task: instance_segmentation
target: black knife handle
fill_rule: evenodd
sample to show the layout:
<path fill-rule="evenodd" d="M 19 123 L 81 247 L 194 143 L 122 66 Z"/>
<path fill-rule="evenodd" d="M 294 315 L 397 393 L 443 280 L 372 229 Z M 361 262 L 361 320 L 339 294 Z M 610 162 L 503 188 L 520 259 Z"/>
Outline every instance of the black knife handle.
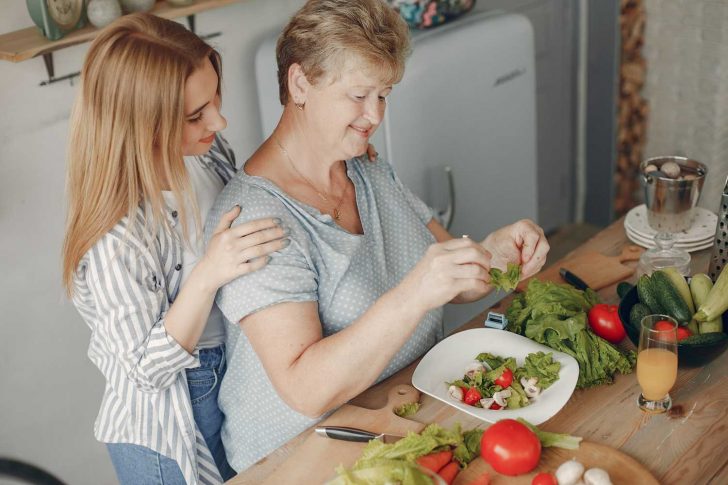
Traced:
<path fill-rule="evenodd" d="M 584 291 L 589 288 L 587 284 L 580 278 L 570 271 L 564 268 L 560 268 L 559 272 L 562 278 L 568 283 L 578 289 Z"/>
<path fill-rule="evenodd" d="M 374 433 L 354 428 L 334 426 L 315 427 L 315 433 L 319 435 L 334 439 L 357 442 L 367 442 L 380 436 Z"/>

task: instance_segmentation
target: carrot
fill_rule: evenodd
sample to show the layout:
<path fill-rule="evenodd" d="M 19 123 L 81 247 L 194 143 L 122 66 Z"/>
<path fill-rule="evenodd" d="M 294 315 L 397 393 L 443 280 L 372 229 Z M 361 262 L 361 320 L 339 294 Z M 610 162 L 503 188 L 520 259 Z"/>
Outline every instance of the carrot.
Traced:
<path fill-rule="evenodd" d="M 452 460 L 453 454 L 451 450 L 443 450 L 445 451 L 435 452 L 427 455 L 423 455 L 415 460 L 421 466 L 437 473 Z"/>
<path fill-rule="evenodd" d="M 484 472 L 484 473 L 467 484 L 470 485 L 490 485 L 490 477 L 488 473 L 489 472 Z"/>
<path fill-rule="evenodd" d="M 449 485 L 451 485 L 456 477 L 460 470 L 458 462 L 453 461 L 444 466 L 438 473 L 443 480 Z"/>

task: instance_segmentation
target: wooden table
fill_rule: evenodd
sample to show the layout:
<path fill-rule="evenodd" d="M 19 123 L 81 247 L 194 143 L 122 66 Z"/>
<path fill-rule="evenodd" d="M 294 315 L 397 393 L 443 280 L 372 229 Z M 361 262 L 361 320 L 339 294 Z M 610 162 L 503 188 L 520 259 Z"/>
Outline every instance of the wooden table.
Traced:
<path fill-rule="evenodd" d="M 545 430 L 576 435 L 588 440 L 617 448 L 636 459 L 652 472 L 661 484 L 728 484 L 728 453 L 723 449 L 724 440 L 728 439 L 728 351 L 702 368 L 679 368 L 677 382 L 671 393 L 674 407 L 668 415 L 646 415 L 638 409 L 636 401 L 640 391 L 635 374 L 617 376 L 613 384 L 584 390 L 576 390 L 567 404 L 559 413 L 540 427 Z M 483 422 L 423 394 L 421 408 L 413 419 L 425 423 L 437 422 L 445 426 L 451 426 L 458 422 L 466 429 L 483 426 Z M 261 483 L 312 431 L 307 430 L 228 482 L 232 485 Z M 621 219 L 602 231 L 570 254 L 586 251 L 596 251 L 609 255 L 617 255 L 628 242 Z M 392 386 L 403 383 L 410 384 L 416 362 L 358 396 L 351 403 L 364 407 L 379 408 L 385 404 L 387 392 Z M 692 272 L 706 272 L 709 261 L 710 249 L 692 253 Z M 618 303 L 614 285 L 599 292 L 603 302 Z M 484 317 L 482 313 L 458 330 L 481 327 Z M 494 307 L 495 311 L 504 312 L 510 301 L 510 296 Z M 626 338 L 624 348 L 635 348 Z"/>

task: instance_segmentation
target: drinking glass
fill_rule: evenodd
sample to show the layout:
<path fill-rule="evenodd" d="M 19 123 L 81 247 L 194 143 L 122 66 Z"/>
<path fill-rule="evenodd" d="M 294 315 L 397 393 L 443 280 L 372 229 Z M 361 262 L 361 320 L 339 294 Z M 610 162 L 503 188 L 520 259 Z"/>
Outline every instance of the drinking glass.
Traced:
<path fill-rule="evenodd" d="M 657 314 L 645 316 L 641 321 L 640 336 L 637 361 L 637 379 L 642 391 L 638 400 L 638 404 L 643 411 L 651 413 L 663 413 L 670 409 L 672 403 L 669 392 L 676 380 L 678 363 L 677 352 L 677 332 L 678 322 L 673 318 L 666 315 Z"/>

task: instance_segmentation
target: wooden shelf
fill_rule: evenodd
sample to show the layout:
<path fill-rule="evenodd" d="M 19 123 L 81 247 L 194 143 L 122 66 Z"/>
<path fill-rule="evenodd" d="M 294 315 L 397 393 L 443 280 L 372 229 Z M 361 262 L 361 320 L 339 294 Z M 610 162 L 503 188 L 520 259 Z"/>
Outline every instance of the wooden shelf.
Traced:
<path fill-rule="evenodd" d="M 0 60 L 5 60 L 17 63 L 23 61 L 67 47 L 87 42 L 94 39 L 99 29 L 89 25 L 84 28 L 70 33 L 59 40 L 51 41 L 44 37 L 36 26 L 0 35 Z M 239 2 L 241 0 L 195 0 L 192 4 L 184 6 L 173 6 L 164 1 L 158 1 L 150 12 L 161 17 L 169 19 L 184 17 Z"/>

